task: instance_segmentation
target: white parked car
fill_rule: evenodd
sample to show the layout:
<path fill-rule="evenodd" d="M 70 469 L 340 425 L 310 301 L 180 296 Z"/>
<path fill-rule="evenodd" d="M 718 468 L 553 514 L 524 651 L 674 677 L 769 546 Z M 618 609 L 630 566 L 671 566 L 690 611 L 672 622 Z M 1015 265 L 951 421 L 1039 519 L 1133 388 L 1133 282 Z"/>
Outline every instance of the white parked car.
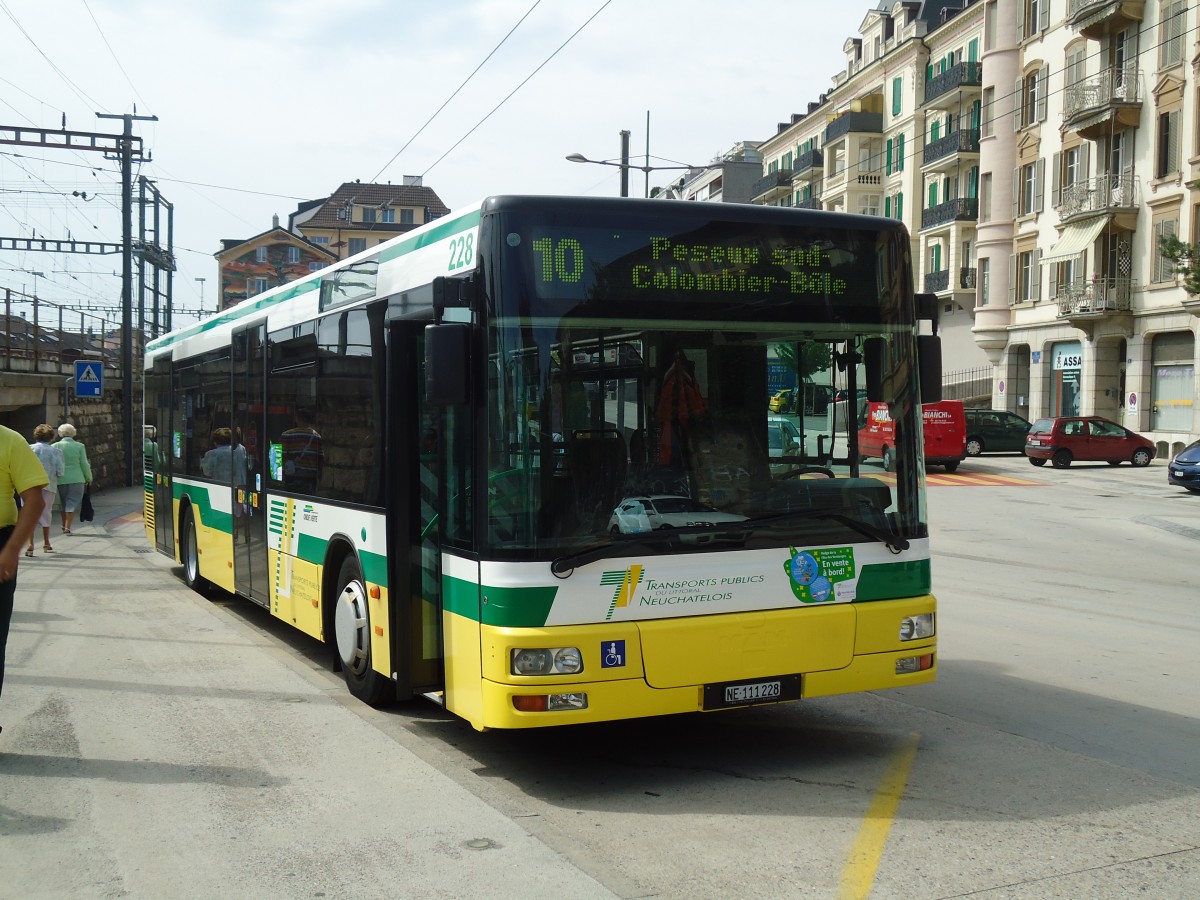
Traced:
<path fill-rule="evenodd" d="M 649 495 L 628 497 L 622 500 L 609 520 L 610 531 L 616 533 L 633 533 L 676 528 L 711 526 L 723 523 L 746 521 L 745 516 L 720 511 L 708 505 L 687 497 L 675 495 Z M 697 542 L 712 540 L 710 535 L 684 535 L 685 540 Z"/>

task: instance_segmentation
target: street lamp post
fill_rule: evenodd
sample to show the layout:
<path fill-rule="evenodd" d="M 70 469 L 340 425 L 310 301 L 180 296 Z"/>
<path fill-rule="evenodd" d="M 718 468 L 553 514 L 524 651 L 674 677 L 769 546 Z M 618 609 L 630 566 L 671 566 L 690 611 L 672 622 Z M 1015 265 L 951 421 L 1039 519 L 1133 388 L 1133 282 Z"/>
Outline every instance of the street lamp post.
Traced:
<path fill-rule="evenodd" d="M 630 169 L 637 169 L 645 173 L 645 196 L 649 197 L 649 173 L 653 171 L 668 170 L 704 170 L 720 166 L 722 163 L 711 164 L 703 166 L 686 165 L 653 166 L 648 164 L 649 155 L 647 154 L 647 165 L 637 165 L 630 162 L 629 153 L 629 140 L 630 132 L 626 130 L 621 130 L 621 156 L 620 161 L 590 159 L 579 153 L 573 153 L 566 156 L 565 160 L 576 163 L 585 163 L 617 167 L 621 169 L 621 197 L 628 197 L 628 177 Z"/>
<path fill-rule="evenodd" d="M 204 303 L 204 286 L 206 278 L 202 277 L 198 277 L 193 279 L 199 284 L 200 292 L 200 311 L 203 316 L 204 311 L 203 307 Z"/>

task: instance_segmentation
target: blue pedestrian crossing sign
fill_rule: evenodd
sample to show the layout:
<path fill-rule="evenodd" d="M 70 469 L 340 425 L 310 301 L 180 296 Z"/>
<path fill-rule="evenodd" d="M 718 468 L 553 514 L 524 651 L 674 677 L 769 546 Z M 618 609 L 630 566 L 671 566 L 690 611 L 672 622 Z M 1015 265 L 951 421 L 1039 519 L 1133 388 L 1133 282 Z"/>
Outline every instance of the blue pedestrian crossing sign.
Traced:
<path fill-rule="evenodd" d="M 77 398 L 103 398 L 103 367 L 99 361 L 75 361 L 75 394 Z"/>

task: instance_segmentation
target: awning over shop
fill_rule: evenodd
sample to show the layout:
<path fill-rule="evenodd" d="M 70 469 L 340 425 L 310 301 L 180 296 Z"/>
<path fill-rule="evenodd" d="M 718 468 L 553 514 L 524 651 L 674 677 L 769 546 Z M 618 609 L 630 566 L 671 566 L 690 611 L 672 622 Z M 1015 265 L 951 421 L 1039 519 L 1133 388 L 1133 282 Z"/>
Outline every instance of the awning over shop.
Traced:
<path fill-rule="evenodd" d="M 1042 256 L 1040 261 L 1043 265 L 1072 258 L 1089 249 L 1107 223 L 1107 217 L 1102 216 L 1083 223 L 1073 223 L 1066 226 L 1055 246 L 1047 253 Z"/>

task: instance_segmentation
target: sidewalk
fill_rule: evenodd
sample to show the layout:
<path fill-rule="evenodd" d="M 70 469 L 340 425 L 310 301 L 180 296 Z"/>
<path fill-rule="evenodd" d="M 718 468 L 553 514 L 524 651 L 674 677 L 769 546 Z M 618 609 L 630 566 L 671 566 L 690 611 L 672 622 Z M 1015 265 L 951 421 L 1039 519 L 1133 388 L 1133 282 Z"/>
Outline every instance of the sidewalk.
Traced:
<path fill-rule="evenodd" d="M 65 536 L 52 526 L 53 553 L 21 557 L 0 725 L 0 898 L 123 897 L 133 898 L 274 897 L 613 897 L 610 891 L 480 797 L 469 773 L 435 767 L 408 748 L 427 749 L 411 718 L 370 708 L 349 697 L 343 684 L 319 660 L 320 648 L 248 602 L 219 596 L 210 601 L 186 588 L 173 561 L 152 550 L 141 522 L 142 488 L 107 490 L 92 497 L 97 516 Z M 429 717 L 444 731 L 465 727 L 432 708 Z"/>

